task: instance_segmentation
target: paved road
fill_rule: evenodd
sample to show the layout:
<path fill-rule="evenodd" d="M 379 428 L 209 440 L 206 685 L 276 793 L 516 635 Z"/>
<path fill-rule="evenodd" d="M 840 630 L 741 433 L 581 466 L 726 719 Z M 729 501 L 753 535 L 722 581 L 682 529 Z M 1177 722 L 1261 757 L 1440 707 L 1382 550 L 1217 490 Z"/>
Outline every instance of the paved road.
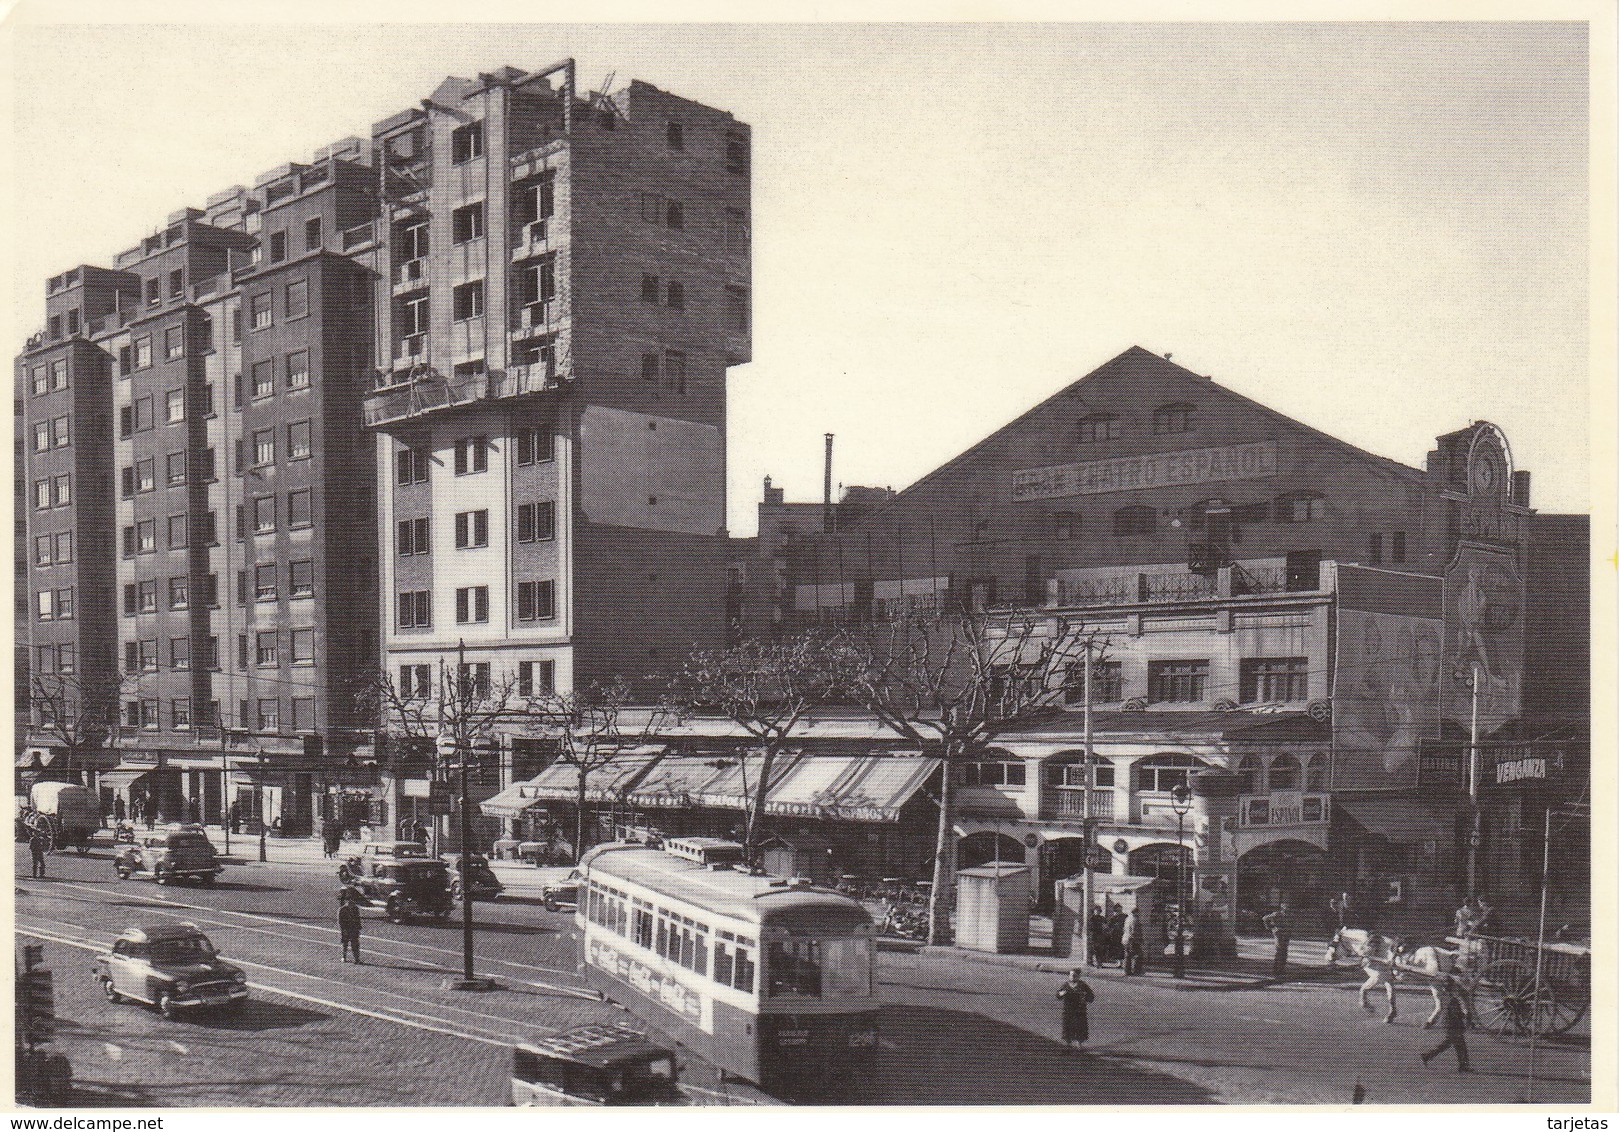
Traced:
<path fill-rule="evenodd" d="M 332 865 L 322 862 L 232 866 L 215 890 L 115 881 L 109 859 L 54 856 L 46 881 L 28 880 L 26 853 L 18 853 L 18 933 L 45 941 L 47 962 L 56 970 L 63 1047 L 85 1089 L 79 1103 L 246 1106 L 283 1105 L 490 1105 L 504 1101 L 510 1037 L 626 1016 L 579 986 L 568 916 L 548 913 L 531 900 L 478 906 L 478 971 L 498 978 L 502 989 L 486 996 L 443 990 L 442 981 L 460 971 L 459 926 L 397 925 L 367 918 L 363 968 L 339 963 Z M 1058 1041 L 1057 974 L 932 953 L 882 955 L 881 1101 L 889 1103 L 1349 1103 L 1358 1085 L 1366 1103 L 1508 1103 L 1524 1097 L 1529 1082 L 1526 1042 L 1472 1037 L 1476 1074 L 1460 1076 L 1449 1061 L 1425 1070 L 1415 1055 L 1437 1038 L 1421 1028 L 1429 1000 L 1407 992 L 1394 1026 L 1356 1008 L 1351 981 L 1290 983 L 1277 987 L 1203 983 L 1181 988 L 1161 973 L 1130 981 L 1109 972 L 1094 977 L 1093 1040 L 1083 1054 L 1068 1056 Z M 239 1018 L 169 1022 L 139 1006 L 105 1004 L 87 973 L 91 951 L 130 924 L 192 919 L 248 974 L 255 997 Z M 1583 1102 L 1590 1096 L 1588 1045 L 1543 1044 L 1537 1056 L 1535 1100 Z M 726 1085 L 693 1057 L 687 1077 L 718 1101 L 759 1099 L 746 1086 Z"/>

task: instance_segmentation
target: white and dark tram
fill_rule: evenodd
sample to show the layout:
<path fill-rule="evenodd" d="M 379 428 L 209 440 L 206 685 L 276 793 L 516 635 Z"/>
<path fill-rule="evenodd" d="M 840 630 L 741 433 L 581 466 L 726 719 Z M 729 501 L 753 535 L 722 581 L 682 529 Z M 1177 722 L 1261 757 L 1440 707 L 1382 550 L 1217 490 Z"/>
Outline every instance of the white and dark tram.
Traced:
<path fill-rule="evenodd" d="M 597 846 L 582 858 L 577 920 L 582 934 L 581 962 L 588 984 L 672 1036 L 727 1073 L 788 1101 L 860 1101 L 868 1095 L 877 1052 L 876 931 L 869 913 L 855 900 L 796 881 L 752 874 L 741 865 L 742 849 L 734 843 L 697 838 L 667 841 L 661 849 L 623 842 Z"/>

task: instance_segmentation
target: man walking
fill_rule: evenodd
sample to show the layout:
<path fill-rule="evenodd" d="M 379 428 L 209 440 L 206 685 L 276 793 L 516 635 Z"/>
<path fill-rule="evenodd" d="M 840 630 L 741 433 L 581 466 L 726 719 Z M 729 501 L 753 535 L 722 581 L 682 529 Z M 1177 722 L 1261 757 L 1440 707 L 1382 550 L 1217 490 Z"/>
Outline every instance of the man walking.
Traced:
<path fill-rule="evenodd" d="M 343 962 L 347 963 L 352 955 L 353 962 L 357 965 L 363 964 L 359 953 L 361 930 L 361 919 L 358 905 L 346 891 L 340 895 L 340 904 L 338 916 Z"/>
<path fill-rule="evenodd" d="M 29 841 L 29 847 L 32 863 L 32 878 L 45 878 L 46 857 L 50 849 L 50 838 L 44 831 L 36 830 L 31 835 Z"/>
<path fill-rule="evenodd" d="M 1272 932 L 1275 942 L 1272 973 L 1273 980 L 1281 980 L 1285 978 L 1288 953 L 1291 937 L 1291 916 L 1288 903 L 1282 902 L 1278 909 L 1263 918 L 1264 926 Z"/>
<path fill-rule="evenodd" d="M 1124 971 L 1127 976 L 1141 975 L 1145 968 L 1145 952 L 1137 909 L 1132 908 L 1124 920 L 1122 932 L 1122 940 L 1124 956 Z"/>
<path fill-rule="evenodd" d="M 1444 984 L 1447 996 L 1443 1011 L 1445 1034 L 1445 1040 L 1436 1047 L 1421 1054 L 1421 1060 L 1425 1065 L 1448 1048 L 1455 1049 L 1458 1065 L 1458 1072 L 1465 1073 L 1471 1072 L 1469 1056 L 1465 1038 L 1470 1021 L 1470 1012 L 1454 976 L 1446 975 Z"/>
<path fill-rule="evenodd" d="M 1082 977 L 1082 968 L 1073 968 L 1070 973 L 1069 979 L 1059 990 L 1056 997 L 1062 1002 L 1063 1008 L 1062 1036 L 1067 1052 L 1088 1040 L 1088 1006 L 1095 998 L 1094 993 Z"/>

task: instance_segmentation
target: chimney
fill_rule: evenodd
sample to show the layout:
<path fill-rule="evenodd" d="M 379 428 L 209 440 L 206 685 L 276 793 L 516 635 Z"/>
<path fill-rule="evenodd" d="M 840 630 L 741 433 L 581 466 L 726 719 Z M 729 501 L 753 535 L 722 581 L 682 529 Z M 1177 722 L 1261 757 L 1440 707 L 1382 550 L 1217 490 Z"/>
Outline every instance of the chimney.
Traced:
<path fill-rule="evenodd" d="M 824 435 L 825 447 L 823 490 L 823 530 L 829 533 L 834 531 L 836 524 L 833 506 L 832 483 L 832 458 L 834 434 L 828 433 Z"/>

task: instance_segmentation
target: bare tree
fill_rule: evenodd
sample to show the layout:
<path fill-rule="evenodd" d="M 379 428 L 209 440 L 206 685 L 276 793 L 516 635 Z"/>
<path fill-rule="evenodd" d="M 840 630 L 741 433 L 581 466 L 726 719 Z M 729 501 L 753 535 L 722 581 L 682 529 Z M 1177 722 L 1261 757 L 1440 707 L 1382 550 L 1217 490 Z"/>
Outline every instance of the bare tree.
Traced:
<path fill-rule="evenodd" d="M 721 650 L 693 650 L 673 683 L 673 694 L 683 710 L 719 713 L 738 725 L 759 744 L 759 769 L 750 790 L 747 786 L 747 751 L 739 752 L 747 794 L 743 838 L 749 861 L 754 859 L 756 834 L 777 761 L 809 711 L 834 699 L 839 694 L 839 650 L 832 637 L 811 633 L 780 641 L 752 640 Z"/>
<path fill-rule="evenodd" d="M 63 748 L 66 758 L 63 770 L 73 775 L 83 769 L 81 755 L 107 747 L 119 724 L 120 701 L 123 690 L 134 685 L 135 677 L 123 677 L 111 682 L 92 682 L 73 674 L 51 673 L 33 673 L 29 680 L 29 698 L 35 719 L 33 732 L 52 740 Z"/>
<path fill-rule="evenodd" d="M 639 711 L 631 711 L 634 700 L 629 684 L 621 676 L 569 693 L 557 693 L 527 698 L 513 713 L 522 718 L 528 732 L 558 741 L 558 761 L 576 770 L 574 856 L 576 864 L 583 851 L 586 833 L 585 818 L 590 775 L 608 767 L 625 753 L 652 743 L 660 733 L 678 719 L 679 711 L 670 704 L 654 705 L 636 722 Z"/>
<path fill-rule="evenodd" d="M 1082 625 L 1062 617 L 1025 613 L 977 613 L 903 618 L 844 629 L 840 635 L 840 676 L 849 694 L 887 728 L 941 758 L 933 879 L 929 908 L 929 942 L 943 943 L 949 923 L 949 892 L 953 875 L 956 767 L 981 753 L 1000 733 L 1055 709 L 1084 676 L 1078 657 L 1100 657 L 1102 642 Z"/>

